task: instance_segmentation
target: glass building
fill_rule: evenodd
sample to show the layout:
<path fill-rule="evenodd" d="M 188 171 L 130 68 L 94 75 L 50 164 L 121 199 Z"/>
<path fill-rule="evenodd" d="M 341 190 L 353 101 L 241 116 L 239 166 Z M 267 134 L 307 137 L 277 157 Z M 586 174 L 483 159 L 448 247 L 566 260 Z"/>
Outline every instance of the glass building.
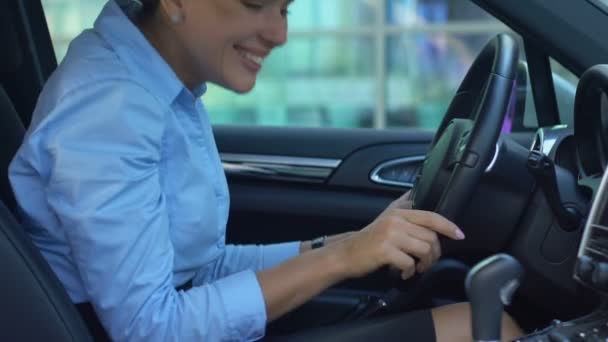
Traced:
<path fill-rule="evenodd" d="M 413 127 L 434 130 L 442 117 L 450 99 L 473 59 L 488 40 L 497 33 L 508 31 L 505 27 L 468 0 L 296 0 L 290 8 L 289 23 L 289 42 L 267 59 L 253 91 L 245 95 L 238 95 L 210 84 L 203 100 L 215 124 L 380 128 Z M 65 55 L 70 40 L 85 28 L 90 27 L 106 0 L 42 0 L 59 61 Z"/>

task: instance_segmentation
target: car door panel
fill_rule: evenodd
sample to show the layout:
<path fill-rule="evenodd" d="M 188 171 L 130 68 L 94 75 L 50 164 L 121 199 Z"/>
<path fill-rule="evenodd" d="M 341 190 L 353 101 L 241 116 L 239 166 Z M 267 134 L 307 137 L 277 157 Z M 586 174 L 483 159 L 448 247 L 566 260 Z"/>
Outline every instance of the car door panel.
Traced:
<path fill-rule="evenodd" d="M 215 127 L 218 149 L 222 155 L 233 154 L 259 156 L 280 156 L 286 158 L 324 158 L 338 163 L 332 173 L 322 181 L 313 182 L 305 179 L 282 179 L 274 174 L 234 174 L 227 170 L 231 196 L 231 208 L 228 239 L 234 243 L 273 242 L 284 240 L 307 239 L 323 234 L 331 234 L 363 227 L 374 219 L 390 201 L 409 189 L 402 187 L 373 183 L 370 178 L 372 171 L 379 165 L 387 161 L 405 157 L 423 157 L 433 134 L 417 131 L 351 130 L 301 128 L 229 127 Z"/>
<path fill-rule="evenodd" d="M 217 143 L 228 178 L 231 198 L 231 207 L 227 237 L 228 243 L 267 243 L 310 239 L 317 236 L 335 234 L 361 228 L 370 223 L 391 201 L 407 191 L 408 187 L 375 183 L 371 178 L 372 173 L 378 166 L 404 158 L 414 158 L 415 163 L 398 170 L 408 173 L 405 177 L 410 179 L 421 163 L 433 136 L 430 132 L 410 131 L 257 127 L 222 127 L 214 127 Z M 344 282 L 326 291 L 271 326 L 269 332 L 285 332 L 358 318 L 374 311 L 380 300 L 394 284 L 395 279 L 381 271 L 366 278 Z M 319 168 L 312 178 L 306 168 Z"/>

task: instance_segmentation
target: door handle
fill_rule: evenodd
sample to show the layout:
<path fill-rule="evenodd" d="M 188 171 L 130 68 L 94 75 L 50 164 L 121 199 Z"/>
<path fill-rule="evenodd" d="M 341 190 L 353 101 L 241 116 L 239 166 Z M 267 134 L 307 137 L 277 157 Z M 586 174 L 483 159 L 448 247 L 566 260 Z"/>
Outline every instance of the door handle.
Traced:
<path fill-rule="evenodd" d="M 426 156 L 414 156 L 395 159 L 384 162 L 371 171 L 370 178 L 371 181 L 377 184 L 403 187 L 408 188 L 413 188 L 415 181 L 415 179 L 420 172 Z"/>

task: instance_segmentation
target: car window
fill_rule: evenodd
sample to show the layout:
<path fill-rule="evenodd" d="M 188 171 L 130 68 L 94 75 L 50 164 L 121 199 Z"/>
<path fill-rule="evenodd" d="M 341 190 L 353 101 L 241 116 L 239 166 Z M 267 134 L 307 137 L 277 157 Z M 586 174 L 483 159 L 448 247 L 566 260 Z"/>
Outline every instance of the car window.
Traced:
<path fill-rule="evenodd" d="M 550 57 L 550 62 L 555 90 L 560 120 L 560 123 L 573 127 L 574 115 L 574 105 L 576 90 L 579 81 L 579 77 L 563 66 L 558 62 Z M 532 92 L 530 85 L 528 83 L 527 90 L 523 124 L 525 128 L 532 129 L 538 128 L 538 124 L 537 115 Z"/>
<path fill-rule="evenodd" d="M 68 48 L 69 42 L 84 29 L 92 27 L 95 19 L 100 12 L 106 0 L 42 0 L 42 3 L 46 17 L 47 22 L 58 61 L 62 60 L 66 53 Z"/>
<path fill-rule="evenodd" d="M 473 60 L 486 42 L 498 33 L 510 30 L 470 1 L 453 0 L 307 0 L 294 2 L 290 8 L 289 42 L 267 59 L 253 91 L 245 95 L 238 95 L 211 84 L 203 99 L 214 124 L 371 128 L 417 128 L 431 131 L 436 129 L 456 89 Z M 42 0 L 58 60 L 63 58 L 72 39 L 85 28 L 91 27 L 105 0 Z M 534 116 L 526 120 L 526 125 L 534 126 Z"/>
<path fill-rule="evenodd" d="M 393 128 L 410 126 L 435 131 L 457 87 L 477 53 L 492 36 L 506 30 L 504 26 L 469 1 L 455 0 L 391 0 L 381 1 L 347 0 L 340 1 L 309 0 L 294 2 L 290 8 L 290 41 L 268 61 L 253 92 L 245 96 L 237 96 L 216 87 L 211 87 L 206 102 L 215 123 L 259 125 L 295 125 L 321 127 Z"/>

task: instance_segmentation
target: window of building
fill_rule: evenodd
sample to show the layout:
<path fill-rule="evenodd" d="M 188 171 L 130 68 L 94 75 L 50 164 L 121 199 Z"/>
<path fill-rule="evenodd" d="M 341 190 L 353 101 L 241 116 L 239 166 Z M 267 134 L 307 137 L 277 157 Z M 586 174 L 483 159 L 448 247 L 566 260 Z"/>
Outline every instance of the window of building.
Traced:
<path fill-rule="evenodd" d="M 267 59 L 253 91 L 245 95 L 238 95 L 211 84 L 203 99 L 214 124 L 333 127 L 384 128 L 412 127 L 433 130 L 437 127 L 456 89 L 473 60 L 486 42 L 498 33 L 508 31 L 507 27 L 469 1 L 457 0 L 305 0 L 294 2 L 290 9 L 288 43 Z M 106 0 L 42 0 L 59 61 L 65 54 L 70 40 L 86 27 L 90 27 Z"/>

